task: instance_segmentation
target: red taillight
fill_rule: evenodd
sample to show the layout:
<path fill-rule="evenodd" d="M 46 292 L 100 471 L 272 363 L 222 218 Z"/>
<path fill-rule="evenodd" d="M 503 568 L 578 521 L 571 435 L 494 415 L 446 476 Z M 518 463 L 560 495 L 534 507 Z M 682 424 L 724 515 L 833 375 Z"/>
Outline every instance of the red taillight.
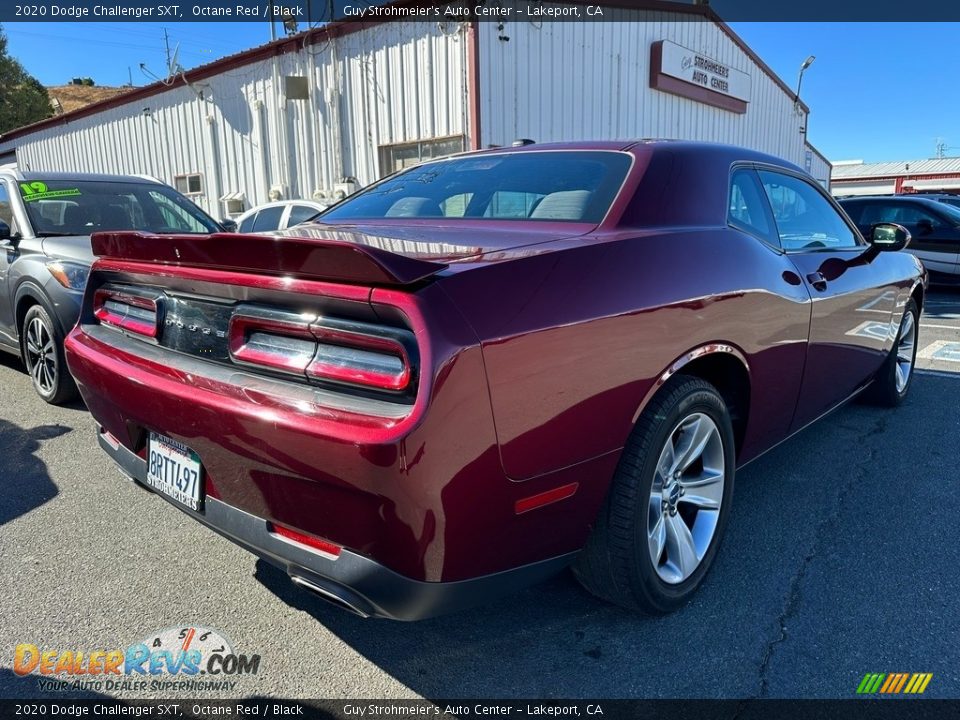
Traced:
<path fill-rule="evenodd" d="M 394 392 L 402 391 L 410 387 L 414 366 L 407 345 L 414 346 L 412 333 L 396 328 L 330 318 L 318 319 L 314 316 L 257 308 L 245 308 L 232 315 L 229 331 L 229 352 L 234 362 L 295 374 L 314 381 L 358 386 Z"/>
<path fill-rule="evenodd" d="M 262 313 L 251 314 L 237 313 L 231 318 L 229 328 L 229 353 L 235 362 L 262 366 L 275 370 L 302 375 L 313 358 L 316 350 L 316 343 L 308 326 L 315 316 L 303 317 L 266 311 Z"/>
<path fill-rule="evenodd" d="M 349 330 L 313 325 L 311 329 L 318 341 L 317 351 L 314 359 L 306 368 L 306 376 L 318 379 L 355 384 L 393 391 L 403 390 L 409 385 L 411 374 L 410 358 L 402 342 L 391 338 L 365 334 Z"/>
<path fill-rule="evenodd" d="M 290 542 L 305 546 L 309 549 L 319 551 L 335 559 L 338 557 L 342 549 L 341 547 L 326 540 L 291 529 L 274 523 L 269 523 L 269 530 L 270 533 Z"/>
<path fill-rule="evenodd" d="M 95 290 L 93 307 L 95 317 L 103 324 L 155 339 L 158 334 L 158 308 L 156 299 L 106 287 Z"/>

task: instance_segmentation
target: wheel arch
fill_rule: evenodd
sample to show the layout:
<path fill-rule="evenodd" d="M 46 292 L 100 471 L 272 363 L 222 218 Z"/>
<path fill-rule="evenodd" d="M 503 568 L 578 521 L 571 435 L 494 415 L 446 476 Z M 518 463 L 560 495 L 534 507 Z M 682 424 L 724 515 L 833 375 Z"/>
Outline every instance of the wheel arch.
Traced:
<path fill-rule="evenodd" d="M 16 292 L 14 301 L 16 329 L 19 337 L 24 319 L 31 306 L 39 304 L 44 307 L 53 322 L 57 324 L 61 334 L 65 334 L 58 315 L 53 310 L 53 306 L 46 294 L 40 287 L 28 280 L 21 283 Z"/>
<path fill-rule="evenodd" d="M 700 378 L 717 388 L 730 413 L 736 445 L 735 450 L 738 458 L 745 439 L 751 400 L 751 381 L 748 361 L 744 353 L 734 345 L 722 342 L 714 342 L 690 350 L 675 360 L 658 377 L 635 412 L 631 422 L 634 426 L 645 408 L 667 382 L 677 374 L 681 374 Z"/>

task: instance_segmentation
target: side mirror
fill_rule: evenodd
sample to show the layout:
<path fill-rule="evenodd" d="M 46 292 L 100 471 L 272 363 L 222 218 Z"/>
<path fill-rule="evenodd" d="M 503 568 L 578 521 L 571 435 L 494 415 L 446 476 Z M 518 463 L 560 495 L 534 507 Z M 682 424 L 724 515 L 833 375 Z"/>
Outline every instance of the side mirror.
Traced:
<path fill-rule="evenodd" d="M 19 234 L 14 235 L 10 226 L 4 221 L 0 219 L 0 247 L 3 247 L 15 249 L 17 248 L 21 239 Z"/>
<path fill-rule="evenodd" d="M 911 235 L 903 226 L 892 223 L 879 223 L 872 226 L 868 240 L 871 246 L 877 250 L 882 251 L 897 251 L 902 250 L 907 247 L 911 239 Z"/>
<path fill-rule="evenodd" d="M 219 222 L 224 231 L 229 233 L 233 233 L 237 232 L 238 225 L 234 220 L 230 219 L 223 219 Z"/>

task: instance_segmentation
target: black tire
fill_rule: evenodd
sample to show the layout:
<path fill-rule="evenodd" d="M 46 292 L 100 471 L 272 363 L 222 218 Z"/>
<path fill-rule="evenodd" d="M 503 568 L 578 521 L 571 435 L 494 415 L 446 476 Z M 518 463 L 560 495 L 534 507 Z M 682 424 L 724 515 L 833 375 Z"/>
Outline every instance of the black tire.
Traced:
<path fill-rule="evenodd" d="M 63 335 L 43 305 L 35 304 L 28 309 L 20 329 L 21 356 L 29 374 L 35 391 L 42 399 L 51 404 L 61 404 L 77 397 L 78 390 L 74 381 L 67 368 L 63 346 Z"/>
<path fill-rule="evenodd" d="M 608 496 L 583 550 L 574 564 L 574 573 L 583 586 L 596 596 L 627 608 L 657 614 L 670 612 L 685 604 L 703 581 L 713 562 L 729 516 L 735 471 L 735 449 L 733 429 L 728 410 L 720 394 L 710 383 L 695 377 L 677 375 L 665 384 L 639 418 L 620 459 Z M 680 582 L 666 582 L 661 575 L 666 566 L 661 560 L 656 566 L 652 558 L 655 551 L 648 545 L 648 522 L 660 522 L 652 504 L 652 492 L 660 456 L 667 443 L 683 437 L 681 425 L 690 419 L 706 415 L 713 423 L 722 447 L 713 446 L 712 453 L 722 455 L 724 465 L 721 474 L 723 482 L 719 513 L 709 542 L 695 570 Z M 693 510 L 698 518 L 700 510 Z"/>
<path fill-rule="evenodd" d="M 916 360 L 919 328 L 919 311 L 914 299 L 909 299 L 900 322 L 896 338 L 889 354 L 875 377 L 873 382 L 864 393 L 865 399 L 873 404 L 884 407 L 895 407 L 901 404 L 907 395 L 912 384 Z M 907 354 L 910 358 L 905 385 L 898 385 L 898 367 L 905 367 L 901 361 L 903 336 L 907 322 L 911 324 L 912 342 Z"/>

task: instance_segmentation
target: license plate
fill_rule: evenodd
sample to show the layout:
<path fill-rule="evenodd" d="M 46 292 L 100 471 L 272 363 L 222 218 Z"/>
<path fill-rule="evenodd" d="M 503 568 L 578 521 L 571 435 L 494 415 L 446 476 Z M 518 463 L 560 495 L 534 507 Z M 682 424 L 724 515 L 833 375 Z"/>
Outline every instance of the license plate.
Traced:
<path fill-rule="evenodd" d="M 203 510 L 202 470 L 199 456 L 189 448 L 174 439 L 151 432 L 149 439 L 147 459 L 148 469 L 146 481 L 149 486 L 195 511 Z"/>

